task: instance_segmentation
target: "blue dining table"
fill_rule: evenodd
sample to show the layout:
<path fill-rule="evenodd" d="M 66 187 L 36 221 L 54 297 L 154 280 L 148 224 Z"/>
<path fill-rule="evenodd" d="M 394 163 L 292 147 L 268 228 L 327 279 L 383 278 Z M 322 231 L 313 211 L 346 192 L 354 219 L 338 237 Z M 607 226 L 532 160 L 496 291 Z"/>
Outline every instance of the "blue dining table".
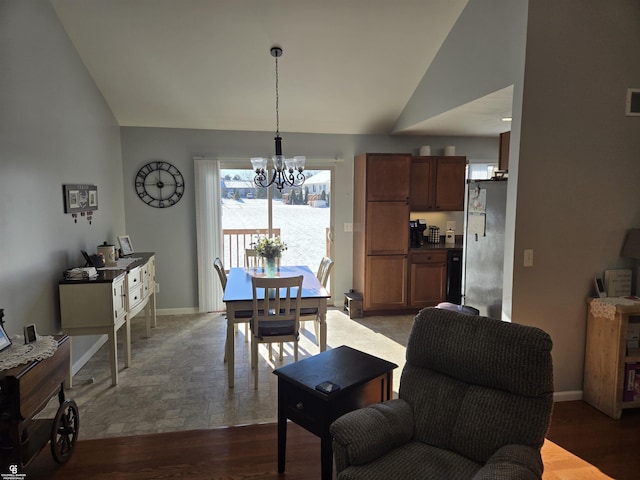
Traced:
<path fill-rule="evenodd" d="M 236 312 L 253 310 L 252 276 L 265 276 L 263 267 L 256 268 L 231 268 L 228 275 L 223 300 L 226 304 L 227 318 L 227 334 L 226 343 L 228 378 L 229 389 L 234 387 L 234 324 L 249 321 L 245 316 L 236 316 Z M 326 351 L 327 335 L 326 319 L 327 305 L 330 295 L 308 266 L 281 266 L 277 269 L 276 277 L 292 277 L 302 275 L 303 279 L 300 308 L 317 308 L 319 320 L 319 343 L 321 352 Z"/>

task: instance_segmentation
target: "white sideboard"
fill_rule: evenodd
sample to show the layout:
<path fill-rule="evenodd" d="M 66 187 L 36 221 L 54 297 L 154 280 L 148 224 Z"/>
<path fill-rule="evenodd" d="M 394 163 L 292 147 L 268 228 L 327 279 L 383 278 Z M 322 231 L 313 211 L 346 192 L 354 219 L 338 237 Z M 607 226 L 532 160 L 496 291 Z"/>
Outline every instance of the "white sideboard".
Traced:
<path fill-rule="evenodd" d="M 108 339 L 111 369 L 112 385 L 117 385 L 118 379 L 117 331 L 125 326 L 124 353 L 124 364 L 126 369 L 131 363 L 130 320 L 144 309 L 145 316 L 146 336 L 150 336 L 152 324 L 156 326 L 155 279 L 155 253 L 136 253 L 131 256 L 137 259 L 122 269 L 109 269 L 99 270 L 97 278 L 78 280 L 61 280 L 59 286 L 61 321 L 62 331 L 70 336 L 85 335 L 108 334 Z M 72 386 L 72 372 L 70 368 L 69 388 Z"/>

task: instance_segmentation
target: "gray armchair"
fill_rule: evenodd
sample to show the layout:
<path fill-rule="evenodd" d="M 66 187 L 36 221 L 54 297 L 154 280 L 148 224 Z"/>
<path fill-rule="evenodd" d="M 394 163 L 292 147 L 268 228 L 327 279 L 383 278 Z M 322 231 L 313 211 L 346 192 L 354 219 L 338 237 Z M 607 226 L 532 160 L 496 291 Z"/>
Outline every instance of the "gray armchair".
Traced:
<path fill-rule="evenodd" d="M 435 480 L 460 479 L 487 480 L 512 479 L 525 480 L 542 478 L 543 467 L 540 452 L 549 424 L 553 402 L 552 342 L 548 334 L 537 328 L 435 308 L 425 308 L 416 316 L 408 341 L 405 366 L 400 381 L 399 398 L 348 413 L 335 421 L 330 427 L 337 473 L 340 480 L 361 479 L 416 479 Z"/>

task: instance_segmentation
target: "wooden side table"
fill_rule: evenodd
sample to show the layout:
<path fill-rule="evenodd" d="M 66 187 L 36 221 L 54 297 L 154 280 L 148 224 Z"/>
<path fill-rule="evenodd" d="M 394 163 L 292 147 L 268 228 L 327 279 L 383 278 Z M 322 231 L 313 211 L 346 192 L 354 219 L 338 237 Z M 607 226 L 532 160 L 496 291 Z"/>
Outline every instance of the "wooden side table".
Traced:
<path fill-rule="evenodd" d="M 73 453 L 78 435 L 79 423 L 78 407 L 73 400 L 65 399 L 64 382 L 69 375 L 70 355 L 70 345 L 69 336 L 55 336 L 59 345 L 53 355 L 42 360 L 37 360 L 5 370 L 0 371 L 0 466 L 12 464 L 19 466 L 27 466 L 49 441 L 54 460 L 59 463 L 65 463 Z M 52 398 L 57 395 L 60 404 L 54 419 L 41 418 L 38 414 L 42 412 Z"/>
<path fill-rule="evenodd" d="M 333 472 L 333 459 L 332 440 L 329 430 L 331 423 L 344 414 L 356 409 L 392 398 L 392 372 L 398 365 L 346 346 L 342 346 L 277 369 L 272 372 L 278 376 L 278 472 L 285 472 L 287 418 L 321 438 L 321 463 L 322 479 L 331 479 Z M 315 386 L 329 380 L 341 388 L 328 394 L 318 391 Z"/>
<path fill-rule="evenodd" d="M 583 397 L 585 401 L 604 413 L 615 419 L 619 419 L 623 409 L 640 407 L 640 401 L 623 401 L 624 395 L 625 368 L 626 364 L 640 362 L 640 355 L 628 355 L 626 347 L 626 339 L 629 321 L 629 317 L 640 316 L 640 299 L 634 300 L 626 298 L 607 298 L 601 299 L 587 298 L 588 310 L 584 373 Z"/>

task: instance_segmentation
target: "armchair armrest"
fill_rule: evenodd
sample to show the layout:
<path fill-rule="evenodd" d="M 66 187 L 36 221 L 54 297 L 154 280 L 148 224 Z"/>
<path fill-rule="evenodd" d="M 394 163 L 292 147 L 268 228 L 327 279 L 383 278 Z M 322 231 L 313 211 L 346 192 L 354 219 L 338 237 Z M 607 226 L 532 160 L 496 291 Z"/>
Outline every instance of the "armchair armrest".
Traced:
<path fill-rule="evenodd" d="M 540 451 L 528 446 L 522 445 L 506 445 L 495 452 L 488 460 L 483 468 L 476 473 L 472 480 L 539 480 L 542 478 L 543 464 Z"/>
<path fill-rule="evenodd" d="M 359 465 L 368 463 L 390 450 L 411 440 L 414 428 L 413 412 L 411 406 L 405 401 L 401 399 L 394 399 L 347 413 L 332 423 L 330 429 L 333 440 L 334 457 L 338 473 L 350 465 Z"/>

